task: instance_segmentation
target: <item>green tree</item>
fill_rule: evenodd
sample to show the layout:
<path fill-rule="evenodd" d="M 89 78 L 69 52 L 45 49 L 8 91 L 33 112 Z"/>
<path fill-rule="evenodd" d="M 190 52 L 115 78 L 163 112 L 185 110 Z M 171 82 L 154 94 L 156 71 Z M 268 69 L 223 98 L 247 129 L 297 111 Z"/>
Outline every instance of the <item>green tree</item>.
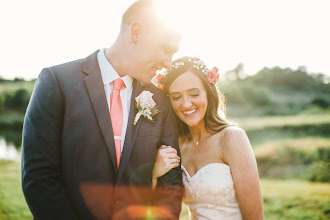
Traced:
<path fill-rule="evenodd" d="M 8 94 L 5 97 L 5 108 L 8 110 L 17 110 L 21 112 L 25 112 L 27 106 L 29 101 L 30 96 L 29 92 L 25 89 L 18 89 L 13 96 Z"/>

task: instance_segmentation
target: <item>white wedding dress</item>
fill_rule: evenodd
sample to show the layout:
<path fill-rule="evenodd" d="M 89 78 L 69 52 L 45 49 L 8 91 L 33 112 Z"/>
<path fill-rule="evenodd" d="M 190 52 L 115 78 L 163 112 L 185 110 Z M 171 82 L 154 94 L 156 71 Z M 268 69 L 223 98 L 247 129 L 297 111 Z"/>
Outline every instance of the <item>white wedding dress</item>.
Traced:
<path fill-rule="evenodd" d="M 188 206 L 189 212 L 189 220 L 204 220 L 208 219 L 221 220 L 240 220 L 242 218 L 238 203 L 236 198 L 236 194 L 230 168 L 228 165 L 220 163 L 211 163 L 201 168 L 195 175 L 191 176 L 187 171 L 183 165 L 181 167 L 183 171 L 183 182 L 185 189 L 185 193 L 182 201 Z"/>

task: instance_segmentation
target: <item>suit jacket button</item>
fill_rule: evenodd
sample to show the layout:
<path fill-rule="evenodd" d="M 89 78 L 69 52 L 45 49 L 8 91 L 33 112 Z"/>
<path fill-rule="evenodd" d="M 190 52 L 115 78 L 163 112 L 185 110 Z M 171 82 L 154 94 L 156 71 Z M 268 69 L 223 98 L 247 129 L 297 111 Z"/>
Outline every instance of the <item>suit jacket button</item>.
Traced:
<path fill-rule="evenodd" d="M 121 202 L 119 201 L 121 200 L 117 199 L 114 201 L 115 205 L 117 205 Z"/>

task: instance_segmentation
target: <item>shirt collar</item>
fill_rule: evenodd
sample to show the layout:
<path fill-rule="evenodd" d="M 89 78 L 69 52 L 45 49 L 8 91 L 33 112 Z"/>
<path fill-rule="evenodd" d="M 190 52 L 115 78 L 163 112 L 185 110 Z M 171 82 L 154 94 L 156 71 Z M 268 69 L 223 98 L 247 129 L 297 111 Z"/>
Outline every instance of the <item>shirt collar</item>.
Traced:
<path fill-rule="evenodd" d="M 127 75 L 123 77 L 120 77 L 109 61 L 107 59 L 104 52 L 104 48 L 103 48 L 98 52 L 97 57 L 104 85 L 110 84 L 111 83 L 115 80 L 119 78 L 121 78 L 125 84 L 125 85 L 129 92 L 132 89 L 133 79 L 131 76 Z"/>

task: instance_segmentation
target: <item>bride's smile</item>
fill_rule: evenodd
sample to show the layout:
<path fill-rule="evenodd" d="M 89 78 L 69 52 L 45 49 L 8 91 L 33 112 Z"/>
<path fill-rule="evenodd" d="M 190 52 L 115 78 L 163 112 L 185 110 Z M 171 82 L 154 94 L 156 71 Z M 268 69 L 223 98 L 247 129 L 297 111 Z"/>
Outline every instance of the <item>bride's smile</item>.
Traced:
<path fill-rule="evenodd" d="M 173 109 L 174 111 L 181 120 L 190 127 L 198 125 L 202 125 L 204 128 L 204 122 L 203 118 L 204 118 L 208 103 L 207 98 L 207 94 L 203 84 L 199 78 L 191 71 L 187 71 L 174 80 L 173 84 L 169 88 L 169 92 Z"/>
<path fill-rule="evenodd" d="M 193 114 L 196 113 L 197 109 L 192 109 L 194 110 L 187 111 L 183 111 L 183 114 L 188 117 L 195 115 Z"/>

